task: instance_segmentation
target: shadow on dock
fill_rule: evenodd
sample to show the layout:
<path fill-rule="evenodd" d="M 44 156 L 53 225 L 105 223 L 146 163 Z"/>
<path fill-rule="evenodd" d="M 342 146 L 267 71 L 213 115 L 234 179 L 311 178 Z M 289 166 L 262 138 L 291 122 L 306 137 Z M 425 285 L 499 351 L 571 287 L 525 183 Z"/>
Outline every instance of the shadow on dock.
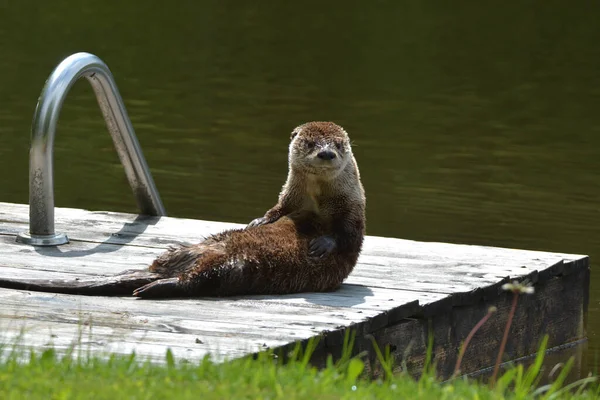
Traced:
<path fill-rule="evenodd" d="M 83 257 L 98 253 L 111 253 L 119 250 L 121 246 L 132 242 L 137 237 L 145 232 L 150 225 L 155 225 L 160 221 L 160 217 L 153 217 L 142 215 L 138 215 L 133 222 L 126 222 L 118 232 L 111 233 L 109 238 L 105 241 L 92 248 L 84 250 L 68 250 L 64 251 L 60 246 L 54 247 L 34 247 L 34 249 L 39 255 L 54 257 Z M 115 236 L 120 239 L 117 246 L 113 239 Z"/>

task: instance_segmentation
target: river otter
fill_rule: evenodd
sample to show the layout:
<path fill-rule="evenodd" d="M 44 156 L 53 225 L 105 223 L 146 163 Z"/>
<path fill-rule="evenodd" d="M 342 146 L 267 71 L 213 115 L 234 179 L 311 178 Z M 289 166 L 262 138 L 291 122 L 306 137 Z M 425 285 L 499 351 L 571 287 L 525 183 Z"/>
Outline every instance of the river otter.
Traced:
<path fill-rule="evenodd" d="M 246 228 L 229 230 L 210 236 L 196 245 L 173 247 L 158 257 L 147 270 L 130 270 L 113 276 L 74 280 L 22 280 L 0 279 L 0 287 L 89 295 L 121 295 L 132 294 L 141 298 L 239 295 L 246 294 L 277 294 L 331 291 L 337 289 L 356 264 L 362 246 L 365 228 L 365 197 L 356 162 L 352 153 L 349 138 L 343 128 L 331 122 L 310 122 L 293 129 L 289 150 L 289 167 L 287 180 L 280 194 L 278 203 L 263 216 L 252 221 Z"/>

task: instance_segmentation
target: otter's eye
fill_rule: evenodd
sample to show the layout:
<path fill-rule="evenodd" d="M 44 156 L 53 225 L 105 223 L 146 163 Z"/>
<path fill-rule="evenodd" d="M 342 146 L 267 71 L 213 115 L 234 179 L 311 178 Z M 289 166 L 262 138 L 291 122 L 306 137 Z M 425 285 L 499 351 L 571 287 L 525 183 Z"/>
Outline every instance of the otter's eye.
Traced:
<path fill-rule="evenodd" d="M 315 142 L 313 141 L 308 141 L 307 140 L 306 145 L 308 149 L 313 149 L 315 146 Z"/>
<path fill-rule="evenodd" d="M 335 144 L 337 149 L 340 151 L 343 149 L 343 144 L 340 142 L 336 142 Z"/>

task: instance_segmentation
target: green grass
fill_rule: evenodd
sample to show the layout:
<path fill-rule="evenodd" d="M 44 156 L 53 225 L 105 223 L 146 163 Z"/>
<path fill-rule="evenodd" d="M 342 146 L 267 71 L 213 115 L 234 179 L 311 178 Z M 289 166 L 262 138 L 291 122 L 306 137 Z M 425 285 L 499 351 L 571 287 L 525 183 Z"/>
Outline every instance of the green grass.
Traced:
<path fill-rule="evenodd" d="M 53 350 L 31 354 L 28 360 L 18 360 L 19 351 L 12 351 L 0 360 L 0 399 L 155 399 L 287 399 L 339 399 L 343 398 L 364 399 L 451 399 L 456 398 L 469 399 L 535 398 L 596 398 L 600 392 L 594 378 L 587 378 L 565 387 L 562 382 L 568 371 L 568 364 L 557 377 L 554 384 L 536 388 L 539 381 L 542 356 L 538 357 L 533 365 L 526 369 L 521 366 L 515 366 L 498 379 L 496 386 L 492 389 L 481 383 L 460 378 L 443 384 L 427 371 L 418 381 L 406 375 L 392 376 L 386 373 L 383 379 L 373 380 L 364 376 L 364 364 L 357 358 L 350 358 L 348 352 L 335 364 L 330 360 L 326 368 L 318 369 L 309 366 L 310 348 L 304 352 L 299 347 L 286 365 L 279 365 L 273 354 L 263 353 L 256 359 L 245 358 L 218 365 L 206 359 L 194 364 L 176 363 L 169 352 L 166 356 L 166 365 L 160 366 L 138 362 L 133 355 L 129 357 L 113 356 L 107 359 L 84 356 L 76 359 L 68 356 L 58 357 Z M 384 371 L 390 369 L 391 361 L 379 352 Z"/>

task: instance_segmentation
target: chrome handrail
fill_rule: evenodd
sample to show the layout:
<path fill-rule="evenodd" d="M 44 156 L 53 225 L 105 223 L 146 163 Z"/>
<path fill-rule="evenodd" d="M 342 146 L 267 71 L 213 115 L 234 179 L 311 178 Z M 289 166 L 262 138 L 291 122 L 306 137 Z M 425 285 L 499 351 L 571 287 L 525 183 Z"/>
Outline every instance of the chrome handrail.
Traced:
<path fill-rule="evenodd" d="M 29 184 L 30 230 L 17 235 L 17 242 L 43 246 L 61 245 L 69 241 L 64 233 L 55 233 L 54 226 L 53 148 L 59 114 L 66 96 L 72 86 L 79 78 L 84 77 L 89 81 L 93 89 L 127 177 L 135 196 L 141 213 L 156 216 L 165 216 L 166 212 L 148 167 L 114 79 L 107 65 L 95 55 L 81 52 L 69 56 L 58 65 L 47 80 L 39 98 L 32 125 L 30 155 Z"/>

